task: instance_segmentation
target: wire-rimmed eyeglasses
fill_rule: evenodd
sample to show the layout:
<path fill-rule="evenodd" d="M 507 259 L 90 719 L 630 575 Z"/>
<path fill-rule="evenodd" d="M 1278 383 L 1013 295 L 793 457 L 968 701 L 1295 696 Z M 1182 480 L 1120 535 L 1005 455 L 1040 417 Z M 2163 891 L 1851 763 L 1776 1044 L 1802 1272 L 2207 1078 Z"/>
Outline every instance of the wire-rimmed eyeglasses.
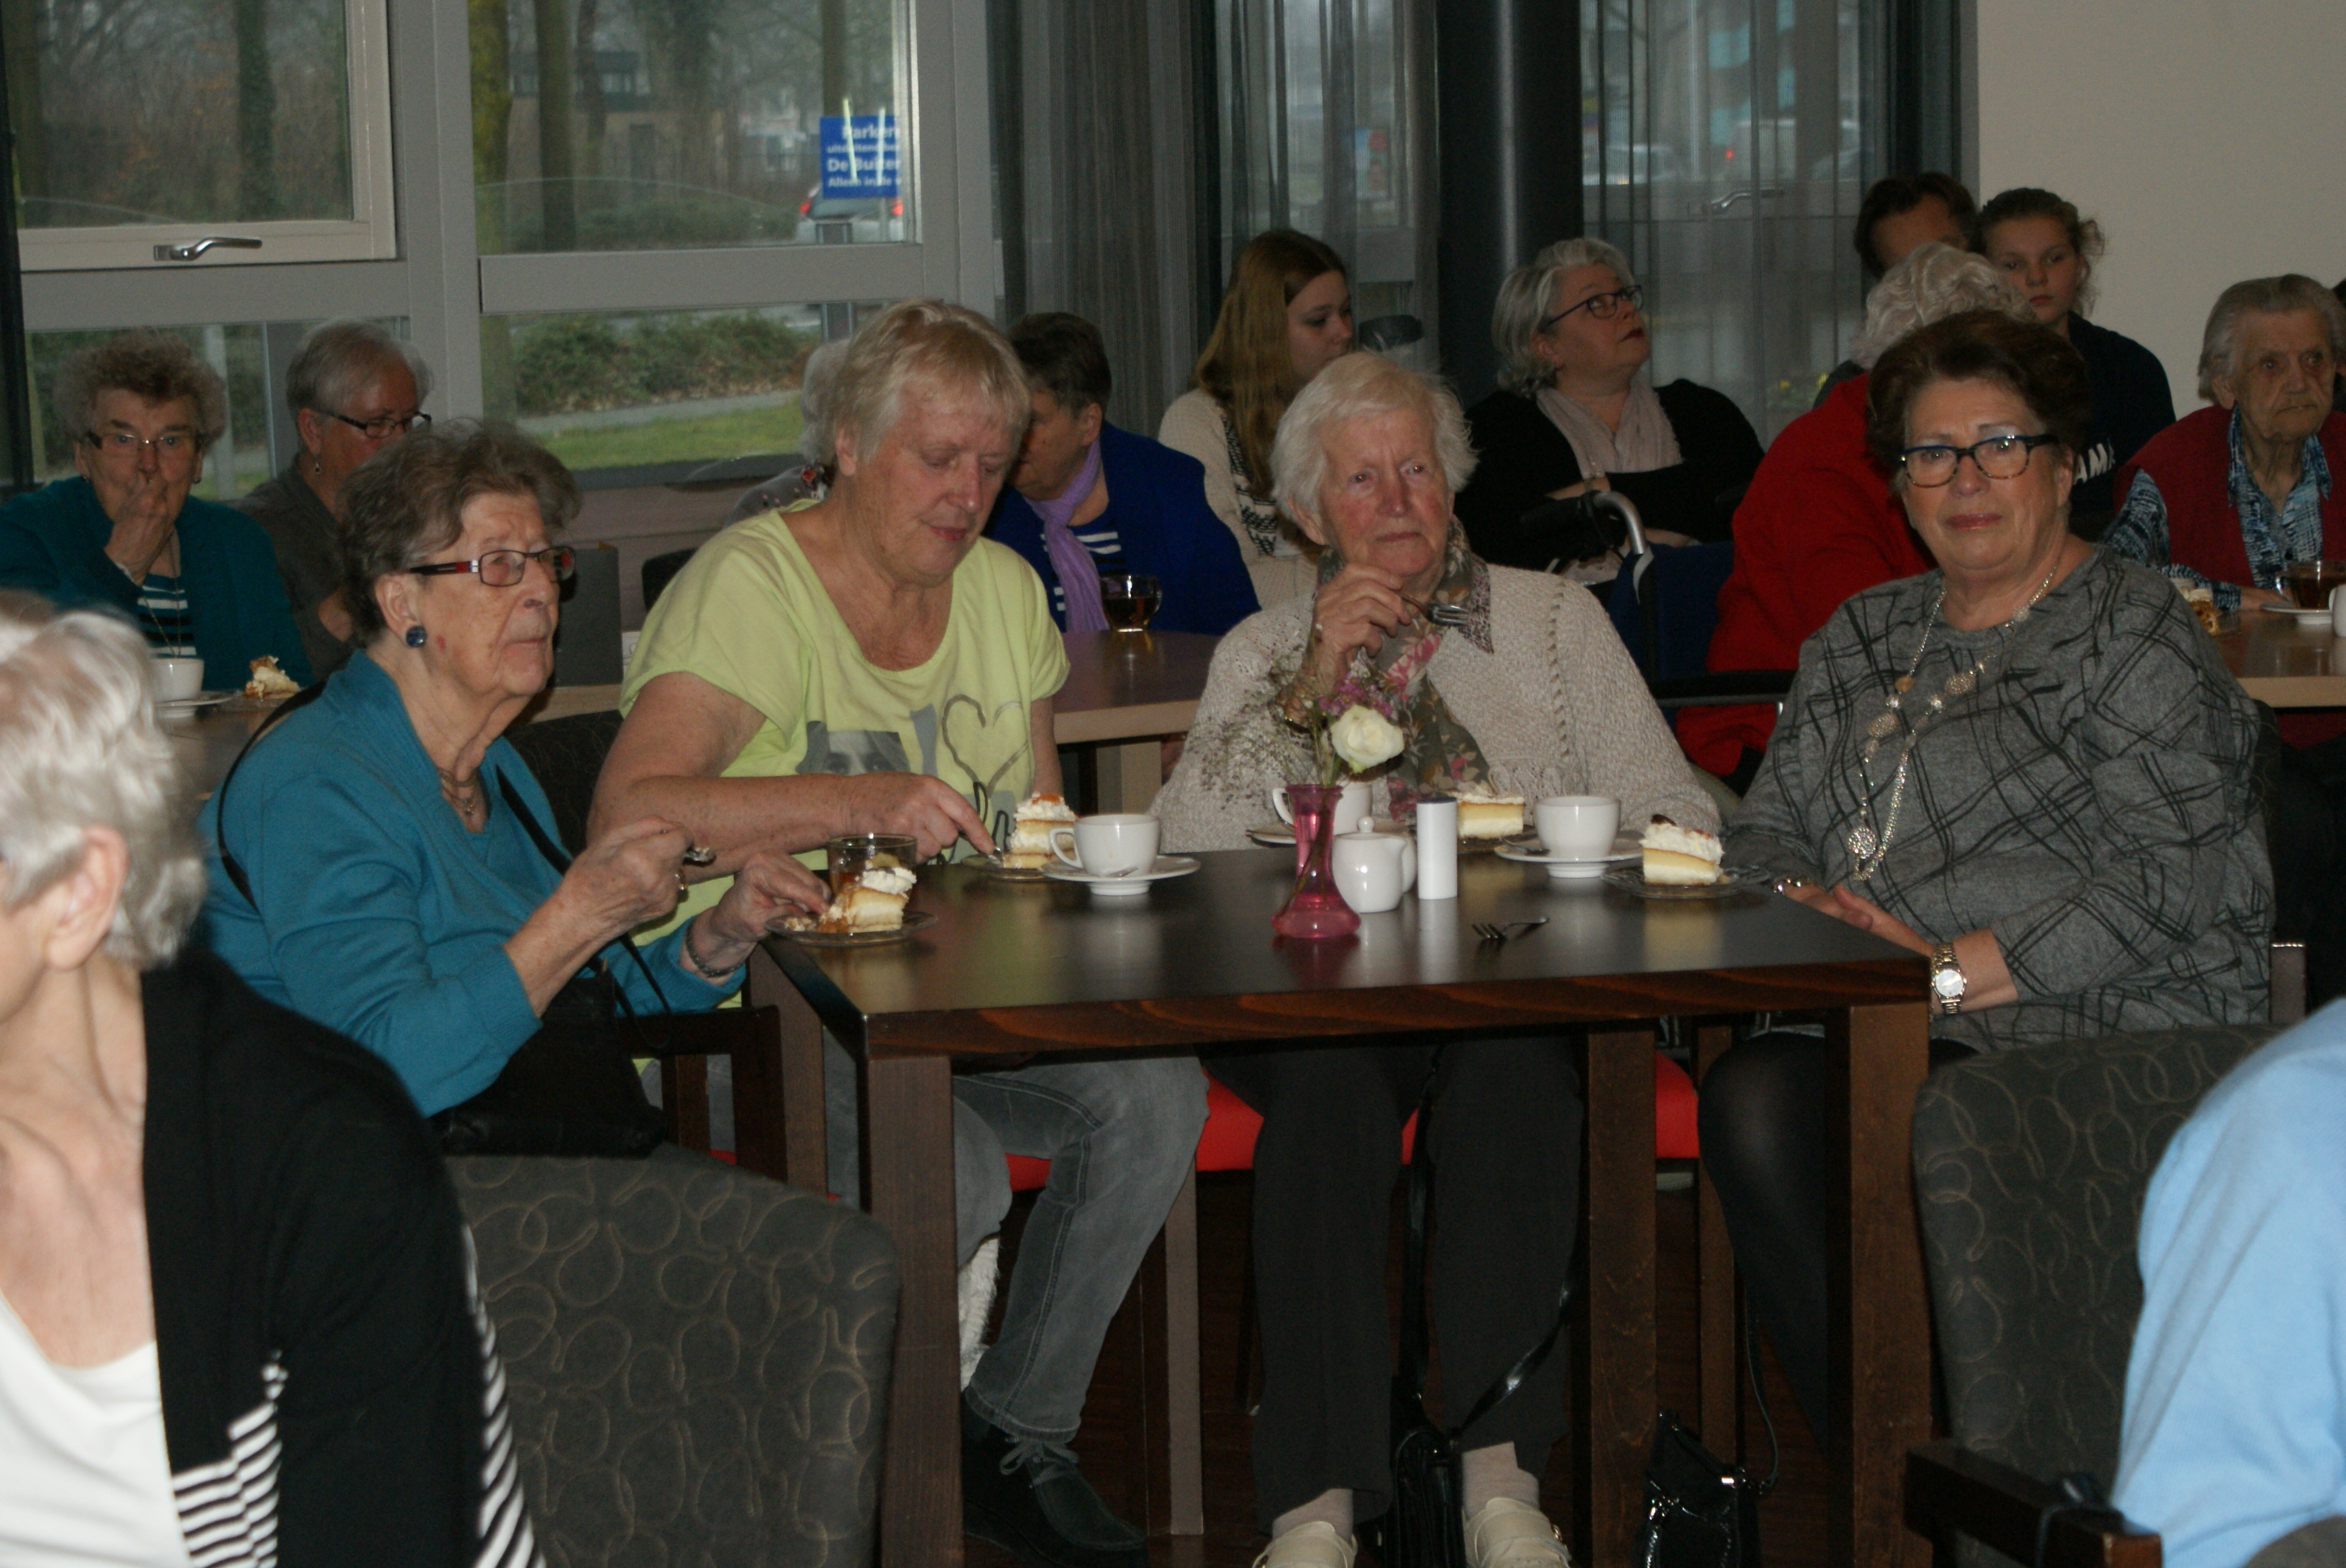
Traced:
<path fill-rule="evenodd" d="M 419 427 L 429 427 L 433 416 L 420 411 L 403 415 L 382 415 L 362 420 L 327 410 L 316 410 L 326 416 L 358 429 L 371 440 L 382 441 Z"/>
<path fill-rule="evenodd" d="M 2057 438 L 2047 432 L 2035 434 L 1991 437 L 1964 447 L 1930 443 L 1903 449 L 1899 456 L 1909 483 L 1921 487 L 1938 487 L 1951 483 L 1963 458 L 1968 455 L 1984 476 L 1993 479 L 2014 479 L 2025 470 L 2037 447 L 2057 443 Z"/>
<path fill-rule="evenodd" d="M 525 577 L 528 563 L 535 561 L 544 565 L 556 583 L 569 581 L 576 574 L 576 552 L 569 546 L 552 546 L 533 552 L 508 549 L 490 551 L 472 559 L 421 565 L 404 569 L 412 575 L 431 575 L 472 573 L 487 587 L 516 586 Z"/>

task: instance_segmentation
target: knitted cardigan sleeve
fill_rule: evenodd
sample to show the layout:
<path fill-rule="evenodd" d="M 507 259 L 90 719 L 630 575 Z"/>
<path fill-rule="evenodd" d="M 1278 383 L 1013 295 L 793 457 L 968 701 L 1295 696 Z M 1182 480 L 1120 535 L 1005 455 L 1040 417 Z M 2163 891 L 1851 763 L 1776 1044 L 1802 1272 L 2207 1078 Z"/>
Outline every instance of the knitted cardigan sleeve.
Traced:
<path fill-rule="evenodd" d="M 1308 739 L 1274 713 L 1269 697 L 1300 659 L 1312 601 L 1298 598 L 1259 613 L 1235 626 L 1217 649 L 1181 759 L 1155 802 L 1165 847 L 1170 852 L 1244 848 L 1246 829 L 1270 820 L 1270 789 L 1311 777 L 1312 759 Z"/>

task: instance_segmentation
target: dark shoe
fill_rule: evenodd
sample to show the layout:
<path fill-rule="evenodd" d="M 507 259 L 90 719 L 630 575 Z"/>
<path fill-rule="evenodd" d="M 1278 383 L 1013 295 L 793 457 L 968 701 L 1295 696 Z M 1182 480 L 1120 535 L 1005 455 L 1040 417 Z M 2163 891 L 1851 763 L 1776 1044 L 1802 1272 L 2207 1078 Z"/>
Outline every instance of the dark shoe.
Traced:
<path fill-rule="evenodd" d="M 1146 1535 L 1111 1513 L 1084 1478 L 1073 1456 L 1062 1449 L 1017 1440 L 963 1404 L 962 1480 L 965 1532 L 1012 1553 L 1035 1568 L 1147 1568 Z"/>

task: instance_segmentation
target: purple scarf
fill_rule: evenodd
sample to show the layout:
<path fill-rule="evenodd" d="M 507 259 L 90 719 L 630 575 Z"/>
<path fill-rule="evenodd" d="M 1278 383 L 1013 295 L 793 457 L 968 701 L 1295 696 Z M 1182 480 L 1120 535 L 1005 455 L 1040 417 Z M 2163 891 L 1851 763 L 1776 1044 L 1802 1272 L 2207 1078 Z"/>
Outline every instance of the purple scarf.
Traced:
<path fill-rule="evenodd" d="M 1072 532 L 1069 520 L 1088 497 L 1098 479 L 1101 464 L 1099 442 L 1094 441 L 1074 477 L 1056 498 L 1046 501 L 1026 498 L 1042 521 L 1045 546 L 1059 580 L 1064 598 L 1066 631 L 1107 630 L 1096 560 Z"/>

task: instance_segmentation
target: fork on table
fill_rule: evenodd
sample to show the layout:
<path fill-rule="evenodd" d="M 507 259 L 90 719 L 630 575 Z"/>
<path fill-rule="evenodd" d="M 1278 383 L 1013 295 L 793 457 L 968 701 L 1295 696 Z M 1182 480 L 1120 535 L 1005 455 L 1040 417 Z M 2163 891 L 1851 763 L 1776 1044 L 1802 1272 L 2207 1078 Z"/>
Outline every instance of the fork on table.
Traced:
<path fill-rule="evenodd" d="M 1543 916 L 1535 919 L 1500 923 L 1484 921 L 1474 922 L 1471 928 L 1482 941 L 1494 943 L 1501 943 L 1547 923 L 1547 917 Z"/>

